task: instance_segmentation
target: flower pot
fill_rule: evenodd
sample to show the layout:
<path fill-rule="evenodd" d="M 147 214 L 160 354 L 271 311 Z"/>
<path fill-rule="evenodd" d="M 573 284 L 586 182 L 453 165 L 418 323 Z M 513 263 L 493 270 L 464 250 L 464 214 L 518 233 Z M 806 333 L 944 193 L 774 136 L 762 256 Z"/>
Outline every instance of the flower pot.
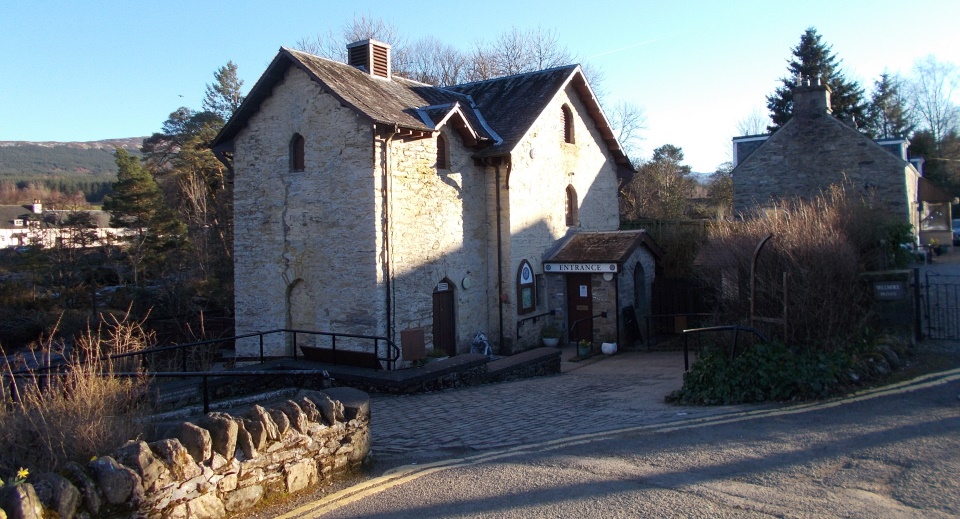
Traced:
<path fill-rule="evenodd" d="M 559 343 L 560 339 L 556 337 L 543 337 L 542 340 L 543 345 L 547 347 L 557 347 Z"/>
<path fill-rule="evenodd" d="M 578 345 L 578 358 L 586 358 L 590 356 L 591 350 L 591 345 Z"/>

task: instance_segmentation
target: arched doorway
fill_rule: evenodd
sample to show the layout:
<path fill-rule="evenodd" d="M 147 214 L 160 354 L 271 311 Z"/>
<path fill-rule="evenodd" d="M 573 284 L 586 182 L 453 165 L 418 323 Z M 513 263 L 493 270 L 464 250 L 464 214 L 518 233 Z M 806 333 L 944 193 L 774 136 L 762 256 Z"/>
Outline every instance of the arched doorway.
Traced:
<path fill-rule="evenodd" d="M 314 331 L 317 327 L 316 317 L 317 313 L 316 304 L 306 284 L 303 279 L 296 279 L 288 288 L 286 306 L 286 328 L 291 329 L 307 330 Z M 297 334 L 297 345 L 315 346 L 315 336 L 311 334 Z M 288 338 L 288 349 L 291 353 L 293 349 L 293 335 Z"/>
<path fill-rule="evenodd" d="M 450 356 L 456 355 L 455 290 L 454 284 L 445 277 L 435 288 L 433 294 L 433 343 L 434 351 L 444 351 Z"/>

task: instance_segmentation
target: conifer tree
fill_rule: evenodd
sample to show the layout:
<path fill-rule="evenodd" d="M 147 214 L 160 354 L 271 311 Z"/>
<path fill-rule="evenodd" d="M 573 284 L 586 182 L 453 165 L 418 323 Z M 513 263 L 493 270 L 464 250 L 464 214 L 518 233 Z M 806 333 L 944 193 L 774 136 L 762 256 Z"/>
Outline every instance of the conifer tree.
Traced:
<path fill-rule="evenodd" d="M 803 34 L 798 45 L 792 49 L 793 58 L 788 65 L 789 75 L 780 79 L 782 84 L 771 94 L 767 97 L 767 104 L 773 124 L 768 127 L 768 131 L 773 132 L 780 128 L 793 116 L 792 89 L 800 78 L 819 78 L 831 88 L 831 108 L 834 115 L 842 119 L 852 118 L 862 125 L 867 119 L 866 107 L 863 99 L 864 91 L 856 82 L 848 81 L 840 70 L 840 62 L 832 52 L 832 47 L 826 44 L 815 28 L 810 27 Z"/>
<path fill-rule="evenodd" d="M 117 148 L 115 154 L 118 171 L 118 180 L 112 185 L 114 194 L 105 199 L 103 209 L 111 213 L 111 227 L 129 229 L 123 238 L 127 245 L 126 251 L 132 267 L 134 284 L 139 284 L 142 280 L 142 274 L 147 264 L 160 265 L 168 252 L 183 245 L 184 225 L 173 218 L 165 203 L 161 190 L 152 175 L 141 167 L 139 159 L 121 148 Z"/>
<path fill-rule="evenodd" d="M 870 134 L 877 138 L 905 137 L 913 130 L 905 99 L 900 91 L 900 82 L 898 76 L 884 72 L 875 82 L 868 110 L 868 117 L 866 126 Z"/>

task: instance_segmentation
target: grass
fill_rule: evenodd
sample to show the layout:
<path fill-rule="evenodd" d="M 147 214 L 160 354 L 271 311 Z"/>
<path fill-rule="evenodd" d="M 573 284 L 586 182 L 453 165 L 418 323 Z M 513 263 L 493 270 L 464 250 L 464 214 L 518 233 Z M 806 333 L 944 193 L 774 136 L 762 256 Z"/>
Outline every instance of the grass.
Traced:
<path fill-rule="evenodd" d="M 150 346 L 151 338 L 141 327 L 141 322 L 131 321 L 128 314 L 120 318 L 109 316 L 112 322 L 103 323 L 94 330 L 90 328 L 69 347 L 50 338 L 43 339 L 29 352 L 6 357 L 1 366 L 3 383 L 0 390 L 0 473 L 9 477 L 20 467 L 28 467 L 32 472 L 57 471 L 70 461 L 86 464 L 91 458 L 109 453 L 126 442 L 142 436 L 144 419 L 148 411 L 145 397 L 148 379 L 135 358 L 112 360 L 104 356 L 140 350 Z M 15 378 L 14 373 L 30 363 L 47 363 L 58 358 L 63 359 L 63 364 L 56 374 L 47 375 L 35 372 Z M 132 371 L 136 376 L 123 378 L 115 374 Z"/>

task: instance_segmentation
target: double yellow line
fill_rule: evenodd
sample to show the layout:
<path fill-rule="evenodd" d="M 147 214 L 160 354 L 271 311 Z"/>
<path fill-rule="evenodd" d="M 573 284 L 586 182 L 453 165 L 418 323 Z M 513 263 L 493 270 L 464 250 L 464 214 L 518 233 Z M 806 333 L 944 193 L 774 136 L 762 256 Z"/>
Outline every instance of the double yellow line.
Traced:
<path fill-rule="evenodd" d="M 329 495 L 277 517 L 276 519 L 311 518 L 319 517 L 325 513 L 418 478 L 449 469 L 474 465 L 521 455 L 545 452 L 577 445 L 606 440 L 612 437 L 643 432 L 670 432 L 739 422 L 757 418 L 790 415 L 837 407 L 848 404 L 925 389 L 960 380 L 960 369 L 946 371 L 927 375 L 888 386 L 860 391 L 844 397 L 826 401 L 794 405 L 772 409 L 751 410 L 664 423 L 643 425 L 603 432 L 586 434 L 494 451 L 467 457 L 450 459 L 421 465 L 406 465 L 389 470 L 380 476 Z"/>

